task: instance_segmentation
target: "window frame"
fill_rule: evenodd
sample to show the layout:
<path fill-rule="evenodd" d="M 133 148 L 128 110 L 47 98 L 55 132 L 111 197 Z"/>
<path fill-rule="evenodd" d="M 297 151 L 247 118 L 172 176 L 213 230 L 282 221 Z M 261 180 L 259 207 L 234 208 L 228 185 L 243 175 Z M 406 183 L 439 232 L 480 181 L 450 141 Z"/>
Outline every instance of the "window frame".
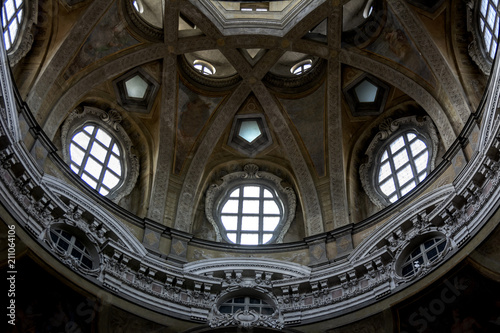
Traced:
<path fill-rule="evenodd" d="M 480 23 L 482 18 L 484 19 L 485 25 L 485 33 L 489 26 L 487 15 L 489 14 L 489 9 L 490 5 L 494 6 L 493 0 L 479 0 L 477 6 L 476 23 L 476 27 L 480 36 L 483 55 L 491 64 L 495 58 L 491 58 L 491 50 L 493 49 L 492 44 L 494 42 L 498 45 L 499 38 L 498 35 L 495 39 L 495 33 L 496 32 L 492 31 L 492 38 L 490 42 L 490 46 L 488 48 L 485 44 L 485 34 L 481 30 Z M 498 27 L 500 24 L 500 15 L 498 12 L 500 6 L 497 4 L 495 9 L 496 15 L 494 19 L 498 32 Z M 486 18 L 481 12 L 481 5 L 483 1 L 487 1 L 487 5 Z M 491 29 L 495 30 L 495 26 Z"/>
<path fill-rule="evenodd" d="M 241 244 L 241 234 L 258 234 L 258 244 L 251 244 L 254 245 L 263 245 L 272 243 L 278 236 L 276 232 L 282 223 L 285 215 L 285 207 L 276 190 L 267 182 L 262 182 L 258 180 L 250 182 L 236 182 L 221 195 L 217 210 L 217 215 L 220 220 L 221 231 L 221 235 L 229 244 L 246 245 L 251 245 L 249 244 Z M 263 205 L 259 204 L 259 213 L 246 213 L 242 211 L 242 203 L 245 199 L 250 200 L 258 200 L 260 204 L 264 201 L 271 201 L 271 199 L 266 199 L 263 194 L 265 188 L 273 195 L 272 201 L 276 203 L 280 212 L 278 215 L 280 220 L 275 229 L 271 232 L 265 232 L 263 225 L 263 220 L 266 215 L 271 216 L 270 214 L 266 214 L 262 211 Z M 228 234 L 233 232 L 228 232 L 222 222 L 222 216 L 237 216 L 237 226 L 235 231 L 236 235 L 236 242 L 234 242 L 229 238 Z M 244 216 L 251 216 L 258 217 L 259 221 L 259 226 L 257 230 L 243 230 L 242 221 Z M 239 208 L 237 213 L 223 213 L 222 210 L 229 200 L 235 200 L 237 199 L 239 203 Z M 243 192 L 244 187 L 250 187 L 248 186 L 259 187 L 259 196 L 252 199 L 248 199 L 248 197 L 245 198 Z M 271 239 L 265 243 L 263 243 L 264 234 L 272 234 Z M 238 197 L 232 197 L 230 196 L 236 189 L 240 190 Z"/>
<path fill-rule="evenodd" d="M 367 161 L 360 166 L 359 170 L 361 182 L 363 188 L 370 199 L 377 207 L 383 208 L 392 204 L 379 188 L 378 183 L 379 170 L 381 165 L 380 160 L 382 155 L 388 146 L 398 137 L 402 134 L 408 132 L 413 132 L 427 144 L 427 148 L 429 152 L 427 171 L 427 177 L 434 168 L 439 142 L 437 131 L 431 119 L 426 116 L 417 118 L 417 116 L 411 116 L 393 120 L 388 118 L 379 125 L 379 132 L 375 134 L 366 151 Z M 418 182 L 415 188 L 419 187 Z"/>
<path fill-rule="evenodd" d="M 270 316 L 275 313 L 276 309 L 267 301 L 261 298 L 249 295 L 244 295 L 246 296 L 240 295 L 242 296 L 236 296 L 229 298 L 222 302 L 218 305 L 217 310 L 222 314 L 230 314 L 232 315 L 236 313 L 241 310 L 245 312 L 248 312 L 252 310 L 256 311 L 258 315 L 263 315 Z M 231 307 L 231 312 L 220 311 L 222 307 Z M 272 313 L 262 313 L 262 309 L 266 308 L 272 309 Z M 243 298 L 243 303 L 238 303 L 233 300 Z M 251 300 L 258 300 L 260 303 L 251 303 Z M 240 309 L 234 310 L 235 307 L 240 308 L 244 308 Z M 259 310 L 258 312 L 252 308 L 256 308 Z"/>
<path fill-rule="evenodd" d="M 429 267 L 436 265 L 442 260 L 450 248 L 450 240 L 442 232 L 433 231 L 429 233 L 418 235 L 408 241 L 401 252 L 396 261 L 395 271 L 400 279 L 409 280 L 415 278 L 425 272 L 428 271 Z M 431 258 L 427 255 L 434 249 L 436 249 L 436 254 Z M 425 248 L 425 243 L 435 240 L 433 244 L 427 248 Z M 404 275 L 403 271 L 407 266 L 412 268 Z M 415 251 L 420 250 L 420 252 L 413 257 L 415 258 L 410 258 Z M 418 265 L 414 264 L 418 261 Z"/>
<path fill-rule="evenodd" d="M 472 33 L 472 41 L 469 45 L 468 50 L 471 57 L 485 75 L 490 75 L 493 62 L 485 48 L 484 37 L 481 31 L 480 25 L 481 15 L 480 9 L 482 0 L 474 0 L 467 3 L 467 30 Z M 500 38 L 500 31 L 497 39 L 497 43 L 499 42 Z M 500 7 L 500 2 L 497 6 L 497 12 Z M 500 19 L 499 17 L 498 25 L 500 26 Z M 491 0 L 487 0 L 489 4 Z"/>
<path fill-rule="evenodd" d="M 428 162 L 425 171 L 427 174 L 424 179 L 428 176 L 431 170 L 430 159 L 431 154 L 429 138 L 410 128 L 396 132 L 387 139 L 385 144 L 381 146 L 376 156 L 376 161 L 377 163 L 374 175 L 376 178 L 374 179 L 375 187 L 379 195 L 383 197 L 387 202 L 392 203 L 390 200 L 394 195 L 389 196 L 382 192 L 379 177 L 380 170 L 383 164 L 381 160 L 383 155 L 387 150 L 388 156 L 387 160 L 391 168 L 391 173 L 395 186 L 395 195 L 398 196 L 397 200 L 413 190 L 413 188 L 403 195 L 401 194 L 401 190 L 408 186 L 411 180 L 408 180 L 405 184 L 401 185 L 397 176 L 397 173 L 403 169 L 405 165 L 409 165 L 412 172 L 412 177 L 416 182 L 415 188 L 423 179 L 419 181 L 419 174 L 422 174 L 424 171 L 417 172 L 414 160 L 416 159 L 412 154 L 408 154 L 408 161 L 398 168 L 395 168 L 393 156 L 400 153 L 404 148 L 407 152 L 410 147 L 410 142 L 408 141 L 407 134 L 412 133 L 416 135 L 415 140 L 422 140 L 426 146 L 426 149 L 428 153 Z M 394 154 L 390 151 L 390 145 L 402 136 L 405 142 L 404 146 L 398 149 L 396 153 Z M 416 156 L 420 156 L 424 152 L 419 152 Z M 387 182 L 389 176 L 385 178 Z"/>
<path fill-rule="evenodd" d="M 192 65 L 195 70 L 199 73 L 205 76 L 211 76 L 215 74 L 216 72 L 216 68 L 210 63 L 204 60 L 199 59 L 195 59 Z M 201 66 L 201 69 L 200 69 L 195 66 Z M 206 69 L 208 69 L 208 72 L 205 72 Z"/>
<path fill-rule="evenodd" d="M 81 271 L 86 274 L 94 275 L 100 271 L 101 262 L 102 258 L 99 254 L 99 246 L 95 241 L 91 241 L 92 238 L 86 237 L 86 232 L 77 227 L 78 223 L 66 219 L 65 223 L 57 223 L 53 224 L 46 229 L 45 235 L 45 239 L 50 248 L 56 255 L 60 257 L 63 262 Z M 81 259 L 75 257 L 72 252 L 75 247 L 76 242 L 79 242 L 83 247 L 86 253 L 85 257 L 92 262 L 92 267 L 89 267 L 83 263 Z M 58 234 L 58 238 L 55 242 L 51 234 L 59 230 L 70 235 L 70 239 L 61 236 L 61 234 Z M 57 244 L 62 237 L 69 247 L 66 249 L 62 248 Z M 78 252 L 83 255 L 81 250 L 79 248 Z"/>
<path fill-rule="evenodd" d="M 38 9 L 38 0 L 23 0 L 23 4 L 22 4 L 24 12 L 22 21 L 19 26 L 17 35 L 9 50 L 6 50 L 9 60 L 11 68 L 15 65 L 28 53 L 32 46 L 34 39 L 32 29 L 33 25 L 37 23 Z M 4 1 L 2 4 L 2 16 L 3 13 Z M 4 32 L 2 24 L 2 33 Z"/>
<path fill-rule="evenodd" d="M 275 243 L 281 243 L 295 216 L 296 202 L 296 197 L 292 187 L 282 187 L 282 179 L 273 174 L 263 171 L 259 171 L 257 166 L 253 164 L 249 164 L 245 166 L 243 171 L 239 171 L 228 174 L 222 178 L 222 184 L 211 184 L 206 192 L 205 209 L 205 215 L 214 228 L 216 235 L 216 241 L 220 242 L 224 241 L 232 245 L 241 246 L 263 246 Z M 278 206 L 282 211 L 282 217 L 275 229 L 271 238 L 266 244 L 248 245 L 232 242 L 226 234 L 226 230 L 221 220 L 221 211 L 229 196 L 236 187 L 248 185 L 256 185 L 269 189 L 279 203 Z M 258 235 L 266 233 L 259 228 L 263 226 L 259 221 Z"/>
<path fill-rule="evenodd" d="M 72 144 L 76 144 L 78 149 L 83 150 L 84 154 L 81 165 L 79 167 L 71 158 L 71 150 L 70 153 L 70 167 L 81 179 L 84 172 L 96 182 L 96 186 L 95 190 L 100 193 L 100 189 L 103 187 L 110 193 L 122 186 L 125 179 L 124 172 L 124 159 L 122 145 L 118 139 L 107 131 L 102 125 L 89 121 L 76 128 L 72 134 L 70 140 L 70 148 Z M 98 130 L 103 130 L 110 138 L 109 148 L 106 151 L 106 156 L 104 162 L 99 161 L 91 152 L 93 143 L 97 141 L 99 146 L 104 144 L 98 140 L 96 136 Z M 100 172 L 99 179 L 95 177 L 86 170 L 86 163 L 91 156 L 102 167 Z M 104 179 L 104 175 L 108 168 L 119 180 L 117 184 L 112 188 L 108 188 L 108 186 L 103 183 Z M 112 155 L 117 155 L 120 160 L 121 175 L 119 175 L 109 167 L 109 160 Z M 84 132 L 90 137 L 87 148 L 85 149 L 77 142 L 73 140 L 76 134 Z M 85 131 L 85 127 L 92 126 L 94 127 L 92 135 Z M 112 148 L 115 143 L 119 151 L 118 155 L 112 151 Z M 77 173 L 72 167 L 74 164 L 76 168 L 79 168 Z"/>
<path fill-rule="evenodd" d="M 313 68 L 313 60 L 311 59 L 306 59 L 297 63 L 290 68 L 291 75 L 292 74 L 296 76 L 300 76 L 305 74 Z"/>
<path fill-rule="evenodd" d="M 111 110 L 107 112 L 94 107 L 84 106 L 83 108 L 75 109 L 68 117 L 64 123 L 61 132 L 62 153 L 63 158 L 71 172 L 75 174 L 84 184 L 100 195 L 98 191 L 86 183 L 71 167 L 72 162 L 69 149 L 74 135 L 88 125 L 93 125 L 103 129 L 108 133 L 119 147 L 121 156 L 122 170 L 122 177 L 119 183 L 114 189 L 104 196 L 116 203 L 131 192 L 135 186 L 139 173 L 139 161 L 133 150 L 131 141 L 126 132 L 120 124 L 122 119 L 120 114 L 116 110 Z"/>

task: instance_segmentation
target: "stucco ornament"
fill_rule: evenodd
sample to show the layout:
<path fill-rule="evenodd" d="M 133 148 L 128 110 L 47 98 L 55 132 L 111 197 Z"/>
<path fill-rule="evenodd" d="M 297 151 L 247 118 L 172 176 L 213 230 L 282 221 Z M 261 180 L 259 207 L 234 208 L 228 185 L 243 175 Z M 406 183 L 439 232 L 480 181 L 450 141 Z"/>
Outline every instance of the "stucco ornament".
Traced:
<path fill-rule="evenodd" d="M 212 328 L 227 326 L 236 326 L 245 328 L 262 327 L 267 327 L 277 329 L 283 329 L 283 319 L 278 310 L 277 310 L 271 315 L 262 315 L 253 310 L 239 310 L 231 314 L 223 314 L 218 311 L 215 305 L 214 305 L 209 316 L 210 320 L 209 323 Z"/>

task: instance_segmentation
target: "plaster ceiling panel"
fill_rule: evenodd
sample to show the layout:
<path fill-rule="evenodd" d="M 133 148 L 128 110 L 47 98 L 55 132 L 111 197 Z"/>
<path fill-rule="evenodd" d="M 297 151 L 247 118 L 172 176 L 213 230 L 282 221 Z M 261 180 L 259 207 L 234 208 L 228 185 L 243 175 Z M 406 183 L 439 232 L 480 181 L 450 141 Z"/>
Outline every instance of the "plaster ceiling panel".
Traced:
<path fill-rule="evenodd" d="M 193 148 L 198 137 L 209 120 L 211 116 L 221 101 L 223 97 L 209 97 L 198 94 L 194 92 L 180 82 L 179 83 L 177 120 L 176 131 L 175 166 L 175 172 L 180 173 L 184 163 L 189 153 Z"/>
<path fill-rule="evenodd" d="M 308 96 L 298 99 L 285 99 L 281 98 L 280 101 L 294 125 L 299 133 L 313 163 L 316 171 L 319 176 L 325 175 L 325 143 L 324 139 L 325 135 L 325 105 L 324 96 L 326 87 L 323 83 L 318 89 Z"/>
<path fill-rule="evenodd" d="M 365 48 L 368 52 L 374 53 L 384 58 L 388 58 L 397 63 L 405 67 L 435 87 L 436 83 L 436 80 L 426 62 L 410 37 L 405 31 L 402 24 L 388 8 L 387 15 L 387 21 L 382 31 L 377 39 Z"/>
<path fill-rule="evenodd" d="M 106 57 L 108 57 L 140 43 L 140 42 L 130 35 L 126 28 L 127 24 L 119 14 L 116 4 L 113 4 L 110 9 L 101 19 L 94 29 L 89 35 L 72 62 L 64 74 L 66 79 L 71 77 L 88 66 Z"/>

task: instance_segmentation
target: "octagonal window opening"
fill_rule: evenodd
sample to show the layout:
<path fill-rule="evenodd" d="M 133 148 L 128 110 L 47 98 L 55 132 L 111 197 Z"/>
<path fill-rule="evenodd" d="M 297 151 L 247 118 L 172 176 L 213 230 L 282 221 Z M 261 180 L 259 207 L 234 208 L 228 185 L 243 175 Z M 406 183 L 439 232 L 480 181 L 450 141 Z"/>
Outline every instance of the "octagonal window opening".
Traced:
<path fill-rule="evenodd" d="M 193 67 L 202 74 L 205 75 L 212 75 L 216 73 L 216 70 L 214 66 L 208 62 L 203 60 L 198 60 L 200 59 L 193 61 Z"/>
<path fill-rule="evenodd" d="M 238 312 L 248 312 L 253 311 L 259 315 L 271 316 L 275 311 L 275 309 L 269 303 L 261 299 L 255 297 L 247 296 L 239 296 L 230 299 L 220 304 L 219 308 L 219 312 L 223 314 L 234 314 Z"/>
<path fill-rule="evenodd" d="M 284 207 L 275 190 L 268 185 L 261 184 L 256 182 L 239 184 L 230 189 L 221 201 L 220 208 L 218 215 L 222 229 L 224 238 L 231 243 L 245 245 L 259 245 L 268 243 L 275 239 L 279 230 L 278 226 L 281 224 L 284 216 Z"/>
<path fill-rule="evenodd" d="M 92 255 L 82 241 L 68 231 L 57 228 L 52 228 L 49 232 L 50 238 L 55 249 L 64 256 L 71 256 L 79 263 L 80 267 L 90 270 L 94 269 L 94 261 Z"/>
<path fill-rule="evenodd" d="M 378 167 L 376 184 L 380 192 L 389 202 L 393 203 L 416 187 L 427 176 L 430 171 L 430 153 L 425 138 L 412 131 L 408 131 L 397 136 L 386 145 L 378 161 Z"/>
<path fill-rule="evenodd" d="M 126 93 L 129 98 L 142 99 L 144 99 L 145 96 L 149 85 L 147 81 L 146 81 L 139 75 L 135 75 L 129 79 L 124 82 L 125 86 Z"/>
<path fill-rule="evenodd" d="M 9 51 L 16 42 L 19 36 L 25 14 L 24 7 L 25 1 L 21 0 L 4 0 L 2 8 L 2 22 L 4 41 L 6 50 Z"/>
<path fill-rule="evenodd" d="M 357 98 L 360 103 L 374 103 L 376 100 L 377 95 L 378 91 L 378 87 L 371 82 L 365 79 L 354 88 L 355 93 Z"/>
<path fill-rule="evenodd" d="M 96 124 L 91 123 L 87 123 L 75 131 L 71 139 L 69 146 L 70 168 L 84 181 L 91 187 L 96 190 L 102 195 L 107 195 L 111 192 L 119 187 L 123 182 L 124 167 L 123 156 L 119 143 L 109 132 Z"/>
<path fill-rule="evenodd" d="M 301 75 L 303 74 L 312 68 L 312 59 L 308 59 L 298 63 L 291 67 L 290 72 L 293 74 L 297 75 Z"/>
<path fill-rule="evenodd" d="M 421 266 L 427 265 L 435 261 L 444 250 L 445 250 L 447 242 L 445 237 L 439 236 L 426 240 L 413 249 L 409 255 L 407 255 L 401 266 L 401 276 L 406 278 L 415 275 Z"/>
<path fill-rule="evenodd" d="M 499 21 L 498 4 L 498 0 L 481 0 L 479 7 L 479 12 L 478 16 L 479 26 L 478 25 L 479 32 L 482 37 L 482 44 L 484 48 L 484 52 L 490 62 L 495 58 L 497 48 L 499 32 Z"/>

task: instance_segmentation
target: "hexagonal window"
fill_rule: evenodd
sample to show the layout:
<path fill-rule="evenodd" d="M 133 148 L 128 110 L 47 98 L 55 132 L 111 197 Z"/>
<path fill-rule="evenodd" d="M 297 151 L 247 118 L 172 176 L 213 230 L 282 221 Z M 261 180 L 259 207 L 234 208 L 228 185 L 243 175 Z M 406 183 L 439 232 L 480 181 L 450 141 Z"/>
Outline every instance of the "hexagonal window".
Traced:
<path fill-rule="evenodd" d="M 256 139 L 262 134 L 258 124 L 256 120 L 246 120 L 241 123 L 238 135 L 249 143 L 251 143 Z"/>
<path fill-rule="evenodd" d="M 157 93 L 159 89 L 159 85 L 154 78 L 145 71 L 140 68 L 137 68 L 119 77 L 113 81 L 113 84 L 117 98 L 118 103 L 126 110 L 134 112 L 149 113 L 154 102 Z"/>
<path fill-rule="evenodd" d="M 376 97 L 378 89 L 379 88 L 367 80 L 364 80 L 358 85 L 354 88 L 357 97 L 360 103 L 371 103 L 375 102 Z"/>
<path fill-rule="evenodd" d="M 148 87 L 148 83 L 138 75 L 135 76 L 125 81 L 125 85 L 127 94 L 128 97 L 132 98 L 143 99 L 145 96 Z"/>
<path fill-rule="evenodd" d="M 229 138 L 228 145 L 251 157 L 262 151 L 272 144 L 272 139 L 269 130 L 268 130 L 264 116 L 260 114 L 254 114 L 252 115 L 240 115 L 235 117 Z"/>

